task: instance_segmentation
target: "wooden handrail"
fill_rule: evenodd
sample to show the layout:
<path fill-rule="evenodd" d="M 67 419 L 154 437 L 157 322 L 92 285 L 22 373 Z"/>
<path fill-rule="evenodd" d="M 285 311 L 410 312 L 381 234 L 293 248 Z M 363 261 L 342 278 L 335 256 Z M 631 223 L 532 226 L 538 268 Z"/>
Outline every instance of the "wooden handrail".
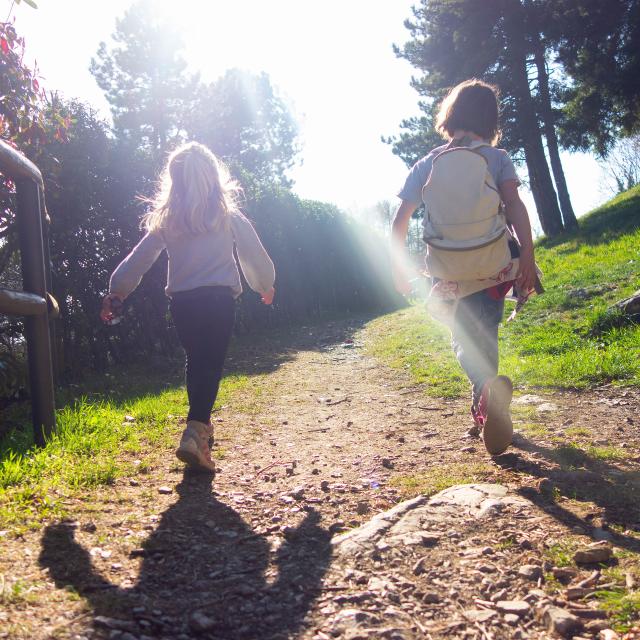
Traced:
<path fill-rule="evenodd" d="M 18 151 L 0 139 L 0 172 L 15 183 L 16 219 L 20 251 L 23 291 L 0 290 L 0 312 L 25 316 L 24 322 L 32 406 L 32 417 L 35 444 L 43 445 L 55 427 L 55 413 L 52 344 L 52 324 L 49 320 L 59 314 L 58 305 L 49 292 L 50 282 L 48 247 L 44 209 L 44 195 L 42 175 L 38 168 Z"/>
<path fill-rule="evenodd" d="M 0 172 L 14 180 L 27 178 L 32 180 L 42 187 L 43 183 L 41 172 L 34 164 L 18 151 L 4 141 L 0 140 Z"/>
<path fill-rule="evenodd" d="M 34 316 L 43 314 L 48 310 L 47 301 L 39 295 L 11 290 L 5 289 L 0 289 L 0 313 L 12 315 L 27 316 Z"/>

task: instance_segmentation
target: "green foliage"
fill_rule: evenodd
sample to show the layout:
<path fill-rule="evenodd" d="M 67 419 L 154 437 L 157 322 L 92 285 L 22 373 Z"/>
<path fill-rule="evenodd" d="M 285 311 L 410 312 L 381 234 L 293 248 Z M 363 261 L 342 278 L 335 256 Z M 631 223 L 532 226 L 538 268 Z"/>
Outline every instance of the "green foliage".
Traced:
<path fill-rule="evenodd" d="M 297 124 L 293 115 L 270 81 L 266 73 L 254 74 L 237 69 L 231 69 L 215 82 L 199 88 L 191 114 L 186 124 L 187 135 L 209 146 L 216 154 L 229 162 L 232 167 L 250 175 L 253 182 L 277 184 L 286 187 L 292 185 L 285 172 L 294 164 L 300 146 L 296 143 Z"/>
<path fill-rule="evenodd" d="M 516 320 L 501 327 L 501 369 L 522 386 L 581 388 L 604 382 L 614 382 L 621 385 L 640 385 L 640 326 L 636 324 L 608 327 L 602 321 L 611 305 L 640 288 L 640 187 L 635 187 L 580 220 L 580 230 L 556 240 L 540 242 L 535 254 L 544 274 L 545 293 L 530 300 Z M 440 395 L 460 394 L 468 387 L 458 364 L 450 353 L 448 330 L 429 318 L 423 307 L 416 306 L 375 320 L 369 326 L 372 351 L 395 367 L 407 369 L 417 381 L 429 382 L 428 394 Z"/>
<path fill-rule="evenodd" d="M 118 392 L 98 399 L 81 398 L 62 407 L 57 414 L 57 431 L 43 448 L 34 448 L 28 431 L 15 430 L 8 434 L 0 444 L 0 528 L 35 526 L 44 518 L 63 515 L 65 498 L 86 488 L 112 484 L 119 477 L 125 474 L 143 473 L 153 462 L 155 456 L 164 455 L 172 448 L 181 428 L 177 416 L 184 416 L 187 410 L 185 388 L 170 386 L 160 393 L 149 393 L 149 376 L 140 379 L 129 373 L 127 381 L 127 399 L 118 399 Z M 245 376 L 228 376 L 223 379 L 218 402 L 223 404 L 234 391 L 246 385 L 249 379 Z"/>
<path fill-rule="evenodd" d="M 412 79 L 412 85 L 423 99 L 419 105 L 425 117 L 403 121 L 402 126 L 405 130 L 399 139 L 389 138 L 395 153 L 409 161 L 427 153 L 434 145 L 433 123 L 438 104 L 451 87 L 469 78 L 477 77 L 498 85 L 501 97 L 502 144 L 518 160 L 526 160 L 532 191 L 543 230 L 550 236 L 562 231 L 563 223 L 542 142 L 540 120 L 545 122 L 545 129 L 552 158 L 556 183 L 565 184 L 556 144 L 548 75 L 546 71 L 544 46 L 540 44 L 540 3 L 505 2 L 481 3 L 471 0 L 441 0 L 437 2 L 422 1 L 413 10 L 413 18 L 405 23 L 410 33 L 410 40 L 401 48 L 396 48 L 396 53 L 408 61 L 421 72 L 423 76 Z M 535 52 L 539 55 L 537 94 L 532 94 L 528 65 Z M 564 194 L 563 212 L 573 221 L 568 194 Z M 419 154 L 420 144 L 429 143 Z"/>
<path fill-rule="evenodd" d="M 640 130 L 640 112 L 637 79 L 640 66 L 640 3 L 636 0 L 611 0 L 605 3 L 589 0 L 562 0 L 548 3 L 551 11 L 549 25 L 557 42 L 557 60 L 573 81 L 562 88 L 560 97 L 565 103 L 561 132 L 567 145 L 579 149 L 592 148 L 604 155 L 619 135 L 628 135 Z"/>
<path fill-rule="evenodd" d="M 91 63 L 91 71 L 111 106 L 115 130 L 119 138 L 148 151 L 157 162 L 161 161 L 162 154 L 180 139 L 186 115 L 192 106 L 199 78 L 187 72 L 186 63 L 179 54 L 183 46 L 180 34 L 174 26 L 161 19 L 149 0 L 139 0 L 130 6 L 124 16 L 116 21 L 116 26 L 111 47 L 102 41 L 96 56 Z"/>
<path fill-rule="evenodd" d="M 287 168 L 291 168 L 298 150 L 296 120 L 265 74 L 255 75 L 233 69 L 211 85 L 200 85 L 198 78 L 185 75 L 180 41 L 170 25 L 160 22 L 145 2 L 136 2 L 117 22 L 112 45 L 102 44 L 91 68 L 111 105 L 114 122 L 113 129 L 90 106 L 76 101 L 65 102 L 54 95 L 49 104 L 34 104 L 29 69 L 18 68 L 15 93 L 32 111 L 38 106 L 40 138 L 25 149 L 42 171 L 51 223 L 50 234 L 54 294 L 61 307 L 61 319 L 56 323 L 57 355 L 65 381 L 76 379 L 89 369 L 104 370 L 109 363 L 130 364 L 142 357 L 152 366 L 177 352 L 178 342 L 170 323 L 165 293 L 166 257 L 162 256 L 127 302 L 124 322 L 111 329 L 97 321 L 101 299 L 106 292 L 110 273 L 140 239 L 139 219 L 144 211 L 139 196 L 152 196 L 163 151 L 188 136 L 206 143 L 228 161 L 246 193 L 245 211 L 254 222 L 275 263 L 278 278 L 276 304 L 266 308 L 251 292 L 242 297 L 238 311 L 238 332 L 246 332 L 262 326 L 286 325 L 337 311 L 387 309 L 400 302 L 391 285 L 386 247 L 370 230 L 351 221 L 330 204 L 301 200 L 288 190 Z M 22 327 L 19 322 L 2 320 L 2 353 L 13 353 L 0 370 L 0 381 L 11 376 L 13 384 L 7 395 L 25 382 L 21 370 Z M 0 239 L 0 282 L 14 288 L 21 288 L 15 238 L 9 234 L 5 243 Z M 13 221 L 14 203 L 9 199 L 0 212 L 0 235 L 4 231 L 2 215 Z M 11 61 L 18 62 L 15 52 L 23 44 L 16 37 L 9 44 Z"/>

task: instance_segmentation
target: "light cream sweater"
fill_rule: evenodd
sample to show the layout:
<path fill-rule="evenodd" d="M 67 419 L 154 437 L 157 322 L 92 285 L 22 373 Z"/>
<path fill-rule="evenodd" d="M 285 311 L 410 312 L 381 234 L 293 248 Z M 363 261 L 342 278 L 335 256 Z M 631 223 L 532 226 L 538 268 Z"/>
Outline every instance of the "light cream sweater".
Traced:
<path fill-rule="evenodd" d="M 167 295 L 204 286 L 229 286 L 237 298 L 242 292 L 240 276 L 233 252 L 235 245 L 241 269 L 250 287 L 258 293 L 266 293 L 272 288 L 275 280 L 275 270 L 272 262 L 250 222 L 241 214 L 233 214 L 230 219 L 229 229 L 198 234 L 169 235 L 161 232 L 148 232 L 125 259 L 117 267 L 110 279 L 110 293 L 117 294 L 125 298 L 132 293 L 163 250 L 167 249 L 168 257 Z"/>

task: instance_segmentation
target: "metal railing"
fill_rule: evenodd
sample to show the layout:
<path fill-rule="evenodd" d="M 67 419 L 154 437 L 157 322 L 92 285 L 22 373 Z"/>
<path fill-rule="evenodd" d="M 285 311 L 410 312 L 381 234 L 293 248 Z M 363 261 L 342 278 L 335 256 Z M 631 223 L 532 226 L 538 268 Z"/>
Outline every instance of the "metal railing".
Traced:
<path fill-rule="evenodd" d="M 32 405 L 32 419 L 35 444 L 42 445 L 55 427 L 55 414 L 52 345 L 52 319 L 58 316 L 58 306 L 51 293 L 51 281 L 47 227 L 45 216 L 43 182 L 39 169 L 17 150 L 0 140 L 0 173 L 15 182 L 17 207 L 16 212 L 20 250 L 23 291 L 0 289 L 0 314 L 24 316 L 28 359 L 28 367 Z"/>

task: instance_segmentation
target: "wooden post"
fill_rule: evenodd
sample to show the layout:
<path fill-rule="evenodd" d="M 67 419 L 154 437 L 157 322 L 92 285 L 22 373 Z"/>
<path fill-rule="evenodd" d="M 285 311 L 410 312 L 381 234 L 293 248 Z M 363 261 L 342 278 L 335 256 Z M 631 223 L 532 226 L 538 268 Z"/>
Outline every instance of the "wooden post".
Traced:
<path fill-rule="evenodd" d="M 55 427 L 55 419 L 53 377 L 49 323 L 49 313 L 25 317 L 25 322 L 28 356 L 28 364 L 32 401 L 34 436 L 35 443 L 42 446 Z M 32 179 L 22 178 L 16 180 L 17 202 L 17 218 L 21 257 L 23 288 L 25 292 L 35 294 L 47 300 L 47 281 L 43 242 L 42 217 L 40 203 L 39 184 Z"/>

